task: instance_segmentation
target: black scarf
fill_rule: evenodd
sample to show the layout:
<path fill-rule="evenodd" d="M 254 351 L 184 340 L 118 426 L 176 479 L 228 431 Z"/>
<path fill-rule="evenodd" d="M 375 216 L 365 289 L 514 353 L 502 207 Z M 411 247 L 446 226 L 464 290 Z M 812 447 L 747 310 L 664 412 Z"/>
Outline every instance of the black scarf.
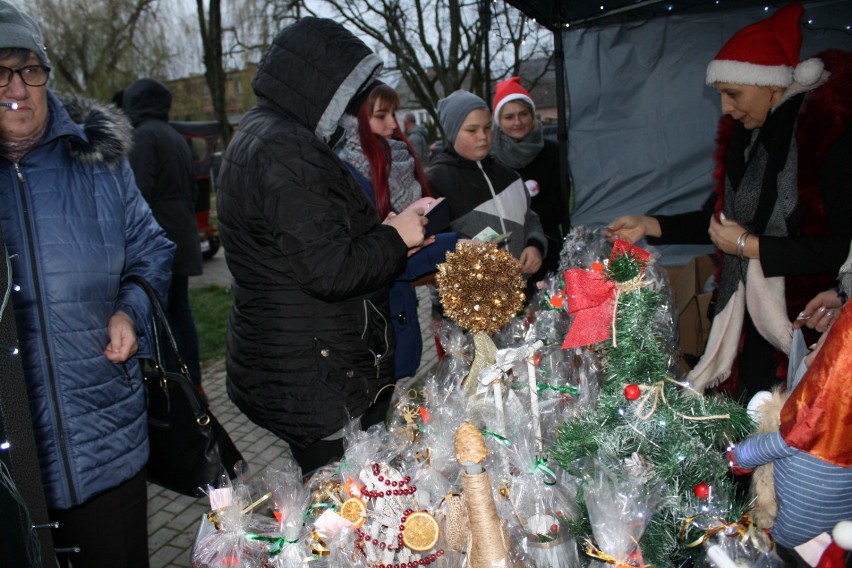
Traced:
<path fill-rule="evenodd" d="M 804 93 L 789 99 L 770 113 L 753 142 L 754 132 L 737 123 L 730 138 L 725 159 L 726 188 L 723 210 L 726 217 L 735 220 L 752 233 L 759 236 L 765 234 L 779 197 L 778 177 L 787 164 L 799 111 L 805 97 Z M 748 259 L 742 259 L 727 253 L 724 257 L 718 298 L 716 304 L 716 313 L 720 313 L 736 290 L 739 281 L 745 281 L 748 265 Z M 791 234 L 797 222 L 795 214 L 784 218 L 785 227 L 774 227 L 774 235 Z M 791 188 L 785 188 L 788 194 Z"/>

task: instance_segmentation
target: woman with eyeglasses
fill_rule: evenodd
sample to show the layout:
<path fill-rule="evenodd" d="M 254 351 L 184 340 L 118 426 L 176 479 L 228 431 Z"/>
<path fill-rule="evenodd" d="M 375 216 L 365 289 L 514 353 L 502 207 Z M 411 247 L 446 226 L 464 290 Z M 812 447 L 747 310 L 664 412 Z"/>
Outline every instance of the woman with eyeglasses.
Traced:
<path fill-rule="evenodd" d="M 0 0 L 0 223 L 14 284 L 8 293 L 17 325 L 20 353 L 50 521 L 59 523 L 52 536 L 61 566 L 88 567 L 148 567 L 147 493 L 144 469 L 148 456 L 146 404 L 139 361 L 133 355 L 150 356 L 149 334 L 150 307 L 143 290 L 121 282 L 131 274 L 143 276 L 165 300 L 174 248 L 156 222 L 136 185 L 126 154 L 132 133 L 130 125 L 115 109 L 100 107 L 79 99 L 65 104 L 46 87 L 51 69 L 40 31 L 32 19 L 7 1 Z"/>

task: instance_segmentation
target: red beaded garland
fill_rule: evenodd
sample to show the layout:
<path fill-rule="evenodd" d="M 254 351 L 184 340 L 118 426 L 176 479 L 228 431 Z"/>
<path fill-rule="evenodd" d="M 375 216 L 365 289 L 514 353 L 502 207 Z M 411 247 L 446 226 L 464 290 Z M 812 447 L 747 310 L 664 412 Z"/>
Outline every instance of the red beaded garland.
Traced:
<path fill-rule="evenodd" d="M 379 482 L 389 487 L 397 487 L 386 491 L 372 491 L 365 488 L 360 491 L 366 497 L 380 498 L 387 496 L 413 495 L 418 488 L 414 485 L 409 485 L 411 477 L 407 475 L 400 481 L 387 479 L 379 473 L 381 469 L 379 463 L 373 463 L 371 468 L 373 474 Z M 404 545 L 403 538 L 404 523 L 414 510 L 410 508 L 406 508 L 400 520 L 398 538 L 398 545 L 396 549 L 386 542 L 379 542 L 377 538 L 372 538 L 359 529 L 355 530 L 356 536 L 360 539 L 378 546 L 381 550 L 396 551 L 402 550 Z M 439 550 L 423 558 L 400 564 L 396 563 L 376 563 L 373 568 L 413 568 L 417 566 L 427 566 L 445 554 L 444 548 Z"/>
<path fill-rule="evenodd" d="M 417 566 L 425 566 L 434 562 L 445 553 L 444 549 L 440 549 L 435 553 L 433 553 L 424 558 L 416 560 L 409 561 L 405 563 L 390 563 L 386 564 L 382 563 L 378 563 L 373 566 L 376 568 L 413 568 Z"/>
<path fill-rule="evenodd" d="M 416 491 L 416 486 L 405 487 L 409 484 L 411 478 L 407 475 L 400 481 L 391 480 L 380 474 L 380 465 L 374 462 L 371 467 L 373 474 L 379 482 L 390 487 L 395 487 L 398 489 L 389 489 L 386 491 L 372 491 L 365 488 L 360 490 L 363 496 L 370 498 L 379 498 L 387 496 L 392 496 L 413 495 Z"/>

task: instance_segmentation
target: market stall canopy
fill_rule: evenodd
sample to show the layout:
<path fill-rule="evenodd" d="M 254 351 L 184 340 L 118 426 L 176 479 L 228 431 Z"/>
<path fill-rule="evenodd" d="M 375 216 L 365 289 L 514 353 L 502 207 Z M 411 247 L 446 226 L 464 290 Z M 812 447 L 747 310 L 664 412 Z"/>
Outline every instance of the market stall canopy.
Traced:
<path fill-rule="evenodd" d="M 569 158 L 574 196 L 571 224 L 601 227 L 624 213 L 671 214 L 698 209 L 711 194 L 715 130 L 721 113 L 718 93 L 704 82 L 707 64 L 738 29 L 763 18 L 786 2 L 757 2 L 750 0 L 506 0 L 515 7 L 554 32 L 554 58 L 565 74 L 557 74 L 557 94 L 560 129 L 558 135 L 562 153 Z M 802 58 L 808 58 L 827 48 L 852 51 L 852 3 L 847 0 L 804 1 Z M 664 264 L 684 264 L 690 257 L 713 249 L 691 245 L 660 246 Z"/>
<path fill-rule="evenodd" d="M 550 30 L 565 28 L 611 24 L 676 14 L 695 13 L 701 11 L 719 10 L 741 8 L 753 5 L 768 4 L 765 0 L 672 0 L 507 0 L 508 3 Z"/>

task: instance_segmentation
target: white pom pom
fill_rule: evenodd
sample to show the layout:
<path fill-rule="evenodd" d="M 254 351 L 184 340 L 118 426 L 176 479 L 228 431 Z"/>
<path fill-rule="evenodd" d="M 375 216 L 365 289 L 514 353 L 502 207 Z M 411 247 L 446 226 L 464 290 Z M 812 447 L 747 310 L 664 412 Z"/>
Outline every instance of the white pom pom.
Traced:
<path fill-rule="evenodd" d="M 761 407 L 772 398 L 772 393 L 768 391 L 759 391 L 751 398 L 747 406 L 747 413 L 758 425 L 761 421 L 762 417 Z"/>
<path fill-rule="evenodd" d="M 852 521 L 846 520 L 837 523 L 832 531 L 832 537 L 835 543 L 841 548 L 848 551 L 852 549 Z"/>
<path fill-rule="evenodd" d="M 795 69 L 793 74 L 795 82 L 801 85 L 809 86 L 817 82 L 822 74 L 824 68 L 824 64 L 820 59 L 812 58 L 799 63 Z"/>

